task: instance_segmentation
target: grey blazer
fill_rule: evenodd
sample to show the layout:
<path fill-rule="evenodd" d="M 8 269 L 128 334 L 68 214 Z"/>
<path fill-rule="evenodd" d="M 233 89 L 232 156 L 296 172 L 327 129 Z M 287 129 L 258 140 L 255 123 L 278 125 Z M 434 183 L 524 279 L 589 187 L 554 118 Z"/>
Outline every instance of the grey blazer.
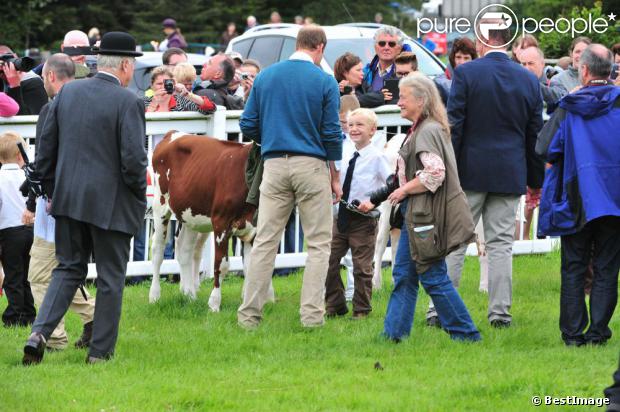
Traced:
<path fill-rule="evenodd" d="M 37 167 L 46 193 L 52 200 L 52 215 L 67 217 L 105 229 L 135 235 L 141 227 L 146 207 L 146 176 L 147 156 L 145 148 L 145 126 L 144 105 L 141 99 L 121 86 L 116 78 L 99 72 L 93 78 L 73 81 L 64 85 L 60 92 L 49 106 L 49 110 L 42 130 L 37 157 Z"/>

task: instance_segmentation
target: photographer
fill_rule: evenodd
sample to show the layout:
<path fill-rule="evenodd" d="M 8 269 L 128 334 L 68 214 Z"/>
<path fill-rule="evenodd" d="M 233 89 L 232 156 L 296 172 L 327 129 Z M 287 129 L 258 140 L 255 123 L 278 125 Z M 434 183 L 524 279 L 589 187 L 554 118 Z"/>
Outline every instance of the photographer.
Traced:
<path fill-rule="evenodd" d="M 169 67 L 164 66 L 160 66 L 153 69 L 151 76 L 151 87 L 153 91 L 153 96 L 145 96 L 144 100 L 146 112 L 194 111 L 197 111 L 203 114 L 209 114 L 215 110 L 215 106 L 210 100 L 194 94 L 184 85 L 175 81 L 172 72 Z"/>
<path fill-rule="evenodd" d="M 208 97 L 195 95 L 191 91 L 197 76 L 194 66 L 186 62 L 177 63 L 171 70 L 173 74 L 173 78 L 175 83 L 175 91 L 179 94 L 186 97 L 189 100 L 199 106 L 199 110 L 211 112 L 215 110 L 215 105 Z"/>
<path fill-rule="evenodd" d="M 396 172 L 398 184 L 384 191 L 383 198 L 371 195 L 371 201 L 377 206 L 391 192 L 387 198 L 394 204 L 400 203 L 400 210 L 404 220 L 393 269 L 394 287 L 388 306 L 384 326 L 384 336 L 397 342 L 410 334 L 414 315 L 419 283 L 433 300 L 443 329 L 455 340 L 479 341 L 480 336 L 462 300 L 448 276 L 445 257 L 451 251 L 462 244 L 466 244 L 474 240 L 474 226 L 468 204 L 460 185 L 446 111 L 434 83 L 421 73 L 415 72 L 400 81 L 398 106 L 401 110 L 401 116 L 413 122 L 413 126 L 399 153 Z"/>
<path fill-rule="evenodd" d="M 338 83 L 341 96 L 351 94 L 356 96 L 362 108 L 374 108 L 382 105 L 389 99 L 383 93 L 371 91 L 369 85 L 363 83 L 364 76 L 362 63 L 360 58 L 352 53 L 348 52 L 336 59 L 334 66 L 334 75 Z"/>
<path fill-rule="evenodd" d="M 43 83 L 42 79 L 31 70 L 34 66 L 34 62 L 28 58 L 19 59 L 10 48 L 4 46 L 0 46 L 0 78 L 4 83 L 3 87 L 5 92 L 18 103 L 19 107 L 18 115 L 38 115 L 42 107 L 48 102 L 48 98 Z"/>
<path fill-rule="evenodd" d="M 251 90 L 253 86 L 254 80 L 258 74 L 261 70 L 261 64 L 256 61 L 251 59 L 247 59 L 240 67 L 240 73 L 241 87 L 244 101 L 247 101 Z"/>

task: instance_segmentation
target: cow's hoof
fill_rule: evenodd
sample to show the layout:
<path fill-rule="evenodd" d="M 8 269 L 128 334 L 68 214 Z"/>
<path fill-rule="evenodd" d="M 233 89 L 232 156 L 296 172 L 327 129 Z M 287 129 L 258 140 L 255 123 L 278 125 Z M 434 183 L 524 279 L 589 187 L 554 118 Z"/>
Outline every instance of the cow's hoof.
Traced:
<path fill-rule="evenodd" d="M 209 307 L 210 308 L 212 312 L 218 312 L 220 311 L 221 299 L 221 289 L 219 288 L 214 288 L 212 292 L 211 293 L 208 303 Z"/>
<path fill-rule="evenodd" d="M 158 290 L 156 291 L 151 289 L 149 295 L 149 303 L 156 303 L 160 298 L 160 291 Z"/>
<path fill-rule="evenodd" d="M 275 298 L 275 293 L 272 283 L 269 288 L 267 298 L 267 302 L 274 303 L 275 303 L 276 299 Z"/>
<path fill-rule="evenodd" d="M 376 291 L 382 289 L 382 280 L 381 276 L 374 276 L 372 280 L 372 289 Z"/>

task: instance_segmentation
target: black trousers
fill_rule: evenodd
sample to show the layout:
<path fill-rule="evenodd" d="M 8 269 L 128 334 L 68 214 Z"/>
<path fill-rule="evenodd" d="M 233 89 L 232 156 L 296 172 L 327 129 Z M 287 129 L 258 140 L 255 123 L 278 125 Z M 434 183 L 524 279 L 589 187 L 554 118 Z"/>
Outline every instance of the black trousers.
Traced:
<path fill-rule="evenodd" d="M 8 305 L 2 316 L 2 320 L 5 326 L 27 326 L 34 321 L 36 314 L 33 298 L 28 280 L 28 273 L 30 258 L 29 254 L 33 239 L 33 228 L 28 226 L 18 226 L 0 230 L 0 244 L 2 265 L 5 273 L 3 288 L 7 297 Z"/>
<path fill-rule="evenodd" d="M 620 269 L 620 217 L 607 216 L 590 221 L 579 233 L 561 237 L 561 273 L 562 277 L 560 311 L 560 329 L 564 341 L 601 343 L 609 339 L 612 333 L 608 325 L 616 306 L 618 294 L 618 273 Z M 589 317 L 586 306 L 584 288 L 586 273 L 591 257 L 594 271 L 590 301 L 590 310 Z"/>
<path fill-rule="evenodd" d="M 59 265 L 52 271 L 52 278 L 32 330 L 41 333 L 47 340 L 67 311 L 77 289 L 86 280 L 88 259 L 93 253 L 95 257 L 97 273 L 97 289 L 92 339 L 90 343 L 89 356 L 100 358 L 110 358 L 113 354 L 118 334 L 126 269 L 129 258 L 129 250 L 131 235 L 115 231 L 105 230 L 90 224 L 60 216 L 56 220 L 55 233 L 56 255 Z"/>
<path fill-rule="evenodd" d="M 604 390 L 604 396 L 610 400 L 610 404 L 608 407 L 607 411 L 620 411 L 620 363 L 618 368 L 613 375 L 614 383 L 609 387 Z"/>

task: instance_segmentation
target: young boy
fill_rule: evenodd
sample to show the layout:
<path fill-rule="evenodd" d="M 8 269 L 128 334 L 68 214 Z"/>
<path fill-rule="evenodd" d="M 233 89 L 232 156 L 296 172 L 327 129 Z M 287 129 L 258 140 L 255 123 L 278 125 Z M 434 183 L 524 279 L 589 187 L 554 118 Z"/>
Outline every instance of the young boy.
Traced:
<path fill-rule="evenodd" d="M 348 210 L 345 205 L 340 204 L 337 217 L 334 222 L 329 266 L 326 282 L 326 311 L 328 317 L 341 316 L 348 313 L 342 280 L 340 276 L 340 261 L 350 247 L 352 253 L 354 282 L 355 286 L 353 298 L 353 319 L 360 319 L 366 317 L 372 309 L 371 304 L 374 250 L 377 225 L 376 219 Z M 369 109 L 356 109 L 348 115 L 348 132 L 355 150 L 344 154 L 341 165 L 340 176 L 343 192 L 343 200 L 349 203 L 356 199 L 361 203 L 358 209 L 363 212 L 367 212 L 374 207 L 369 201 L 368 193 L 384 186 L 387 178 L 392 172 L 387 161 L 381 152 L 370 142 L 377 129 L 377 115 Z"/>
<path fill-rule="evenodd" d="M 0 248 L 2 252 L 1 262 L 5 273 L 5 277 L 3 287 L 7 297 L 8 305 L 2 316 L 2 320 L 5 327 L 18 326 L 28 326 L 34 321 L 36 313 L 29 283 L 27 279 L 30 249 L 33 239 L 33 214 L 27 211 L 25 206 L 26 198 L 21 195 L 19 188 L 26 178 L 22 168 L 24 162 L 18 148 L 17 143 L 21 142 L 25 148 L 25 143 L 19 135 L 13 132 L 6 132 L 0 135 L 0 162 L 2 166 L 0 170 Z"/>

